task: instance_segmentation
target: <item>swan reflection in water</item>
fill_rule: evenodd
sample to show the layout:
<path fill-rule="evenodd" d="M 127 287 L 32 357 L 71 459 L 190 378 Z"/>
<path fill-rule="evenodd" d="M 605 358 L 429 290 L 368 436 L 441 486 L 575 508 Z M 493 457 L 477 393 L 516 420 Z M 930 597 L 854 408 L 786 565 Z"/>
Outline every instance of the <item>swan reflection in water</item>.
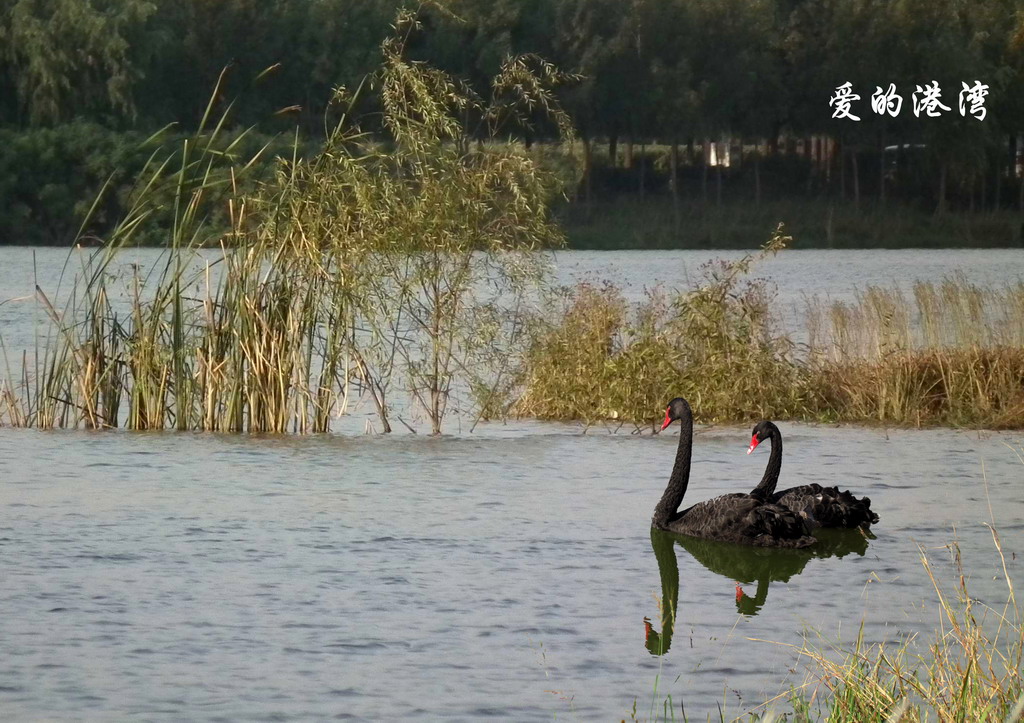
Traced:
<path fill-rule="evenodd" d="M 812 548 L 796 549 L 759 548 L 674 534 L 651 528 L 651 543 L 657 560 L 662 586 L 661 633 L 655 629 L 649 618 L 644 618 L 646 647 L 652 655 L 662 655 L 670 649 L 679 595 L 679 571 L 674 544 L 679 545 L 709 571 L 735 582 L 735 601 L 737 612 L 749 616 L 756 615 L 766 603 L 770 582 L 786 582 L 803 571 L 808 561 L 814 558 L 843 557 L 852 553 L 863 556 L 867 549 L 870 538 L 859 530 L 816 530 L 817 543 Z M 750 596 L 743 590 L 742 585 L 757 585 L 754 595 Z"/>

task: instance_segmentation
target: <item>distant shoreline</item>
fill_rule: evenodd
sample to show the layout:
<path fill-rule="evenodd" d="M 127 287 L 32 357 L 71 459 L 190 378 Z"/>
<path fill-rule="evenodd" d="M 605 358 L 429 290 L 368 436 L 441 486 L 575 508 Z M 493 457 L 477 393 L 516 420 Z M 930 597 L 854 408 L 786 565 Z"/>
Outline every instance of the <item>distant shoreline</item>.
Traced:
<path fill-rule="evenodd" d="M 852 201 L 786 200 L 760 203 L 729 201 L 720 206 L 693 201 L 680 203 L 677 223 L 672 198 L 655 196 L 640 200 L 626 195 L 594 201 L 588 209 L 582 201 L 561 207 L 557 219 L 566 235 L 568 248 L 593 250 L 694 249 L 757 249 L 763 239 L 764 229 L 781 221 L 794 239 L 792 249 L 1005 248 L 1024 248 L 1024 225 L 1021 214 L 1007 210 L 979 212 L 949 212 L 939 215 L 903 205 L 890 204 L 886 208 L 862 201 L 859 211 Z"/>

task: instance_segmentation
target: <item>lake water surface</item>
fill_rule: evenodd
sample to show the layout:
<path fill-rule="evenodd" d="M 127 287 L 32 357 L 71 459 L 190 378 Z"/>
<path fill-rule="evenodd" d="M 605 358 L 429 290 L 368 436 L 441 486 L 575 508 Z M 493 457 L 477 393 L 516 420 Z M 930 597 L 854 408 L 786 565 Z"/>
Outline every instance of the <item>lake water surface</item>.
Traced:
<path fill-rule="evenodd" d="M 782 484 L 837 483 L 869 496 L 881 517 L 873 540 L 845 541 L 836 555 L 764 554 L 650 535 L 649 519 L 669 474 L 678 438 L 525 421 L 489 424 L 440 438 L 346 434 L 301 438 L 162 433 L 0 431 L 0 716 L 9 720 L 206 720 L 409 719 L 610 720 L 661 713 L 665 694 L 693 720 L 729 718 L 805 680 L 805 666 L 791 647 L 809 632 L 852 642 L 863 619 L 868 641 L 892 640 L 915 631 L 929 637 L 937 621 L 933 593 L 918 556 L 926 549 L 942 574 L 951 571 L 947 542 L 959 539 L 975 597 L 994 606 L 1006 600 L 1003 573 L 986 523 L 996 523 L 1014 576 L 1024 552 L 1024 434 L 951 430 L 895 430 L 780 424 L 787 444 Z M 843 298 L 867 283 L 938 277 L 960 270 L 984 284 L 1014 280 L 1024 266 L 1024 251 L 949 251 L 785 252 L 764 268 L 788 301 L 807 291 Z M 749 427 L 698 428 L 688 503 L 755 485 L 768 451 L 745 455 Z M 557 258 L 563 279 L 598 271 L 633 288 L 680 278 L 715 252 L 562 253 Z M 31 249 L 0 249 L 0 301 L 32 294 Z M 30 300 L 0 304 L 0 334 L 30 341 L 35 311 Z M 39 279 L 53 280 L 65 254 L 41 249 L 36 260 Z M 669 639 L 658 600 L 678 586 L 678 609 Z"/>
<path fill-rule="evenodd" d="M 777 290 L 775 304 L 790 333 L 801 336 L 807 298 L 850 301 L 869 285 L 895 286 L 909 292 L 916 280 L 940 281 L 947 276 L 962 275 L 973 283 L 995 286 L 1024 281 L 1024 249 L 885 249 L 876 250 L 786 250 L 755 265 L 751 277 L 769 281 Z M 58 308 L 63 308 L 77 275 L 81 275 L 84 264 L 97 249 L 66 250 L 52 248 L 0 247 L 0 330 L 8 350 L 32 349 L 34 342 L 32 319 L 46 323 L 46 313 L 33 302 L 34 286 L 38 284 Z M 750 252 L 729 250 L 623 251 L 560 251 L 552 254 L 554 280 L 561 284 L 610 280 L 620 286 L 629 300 L 641 300 L 647 288 L 685 288 L 700 279 L 703 265 L 715 259 L 737 259 Z M 132 275 L 159 274 L 167 255 L 156 248 L 125 249 L 108 268 L 116 279 L 107 286 L 112 293 L 130 293 Z M 197 268 L 220 255 L 218 250 L 204 250 L 195 254 Z M 205 289 L 196 288 L 196 294 L 205 295 Z"/>

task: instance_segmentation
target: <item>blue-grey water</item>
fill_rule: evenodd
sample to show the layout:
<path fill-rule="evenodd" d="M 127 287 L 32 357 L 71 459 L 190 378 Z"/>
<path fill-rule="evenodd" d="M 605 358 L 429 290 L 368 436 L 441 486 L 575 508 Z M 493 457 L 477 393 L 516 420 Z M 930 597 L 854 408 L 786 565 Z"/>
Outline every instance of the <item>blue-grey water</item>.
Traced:
<path fill-rule="evenodd" d="M 807 298 L 850 301 L 870 284 L 910 290 L 915 280 L 937 280 L 960 274 L 975 284 L 996 286 L 1024 281 L 1024 249 L 881 249 L 877 250 L 786 250 L 755 265 L 750 277 L 768 281 L 777 291 L 775 305 L 791 333 L 801 334 Z M 33 330 L 46 325 L 46 312 L 34 301 L 34 285 L 39 285 L 58 309 L 64 308 L 75 282 L 97 249 L 66 250 L 50 248 L 0 247 L 0 331 L 9 350 L 31 349 L 36 341 Z M 642 300 L 646 290 L 656 288 L 686 288 L 701 278 L 702 266 L 715 259 L 738 259 L 751 251 L 679 250 L 675 251 L 559 251 L 552 255 L 555 282 L 562 284 L 611 280 L 621 287 L 627 299 Z M 123 250 L 108 268 L 110 293 L 132 294 L 132 276 L 158 275 L 166 259 L 165 251 L 149 248 Z M 196 269 L 219 256 L 219 250 L 205 250 L 195 253 Z M 204 278 L 200 273 L 195 295 L 205 296 Z M 25 321 L 33 318 L 40 322 L 36 327 Z"/>
<path fill-rule="evenodd" d="M 959 539 L 972 591 L 983 605 L 1001 606 L 1007 586 L 988 525 L 997 526 L 1012 578 L 1024 552 L 1024 434 L 977 431 L 913 430 L 781 424 L 787 445 L 782 484 L 837 483 L 869 496 L 882 518 L 872 539 L 841 556 L 801 558 L 760 586 L 745 571 L 759 564 L 750 554 L 673 547 L 679 582 L 674 635 L 665 655 L 652 655 L 645 643 L 645 617 L 657 636 L 664 622 L 659 608 L 667 557 L 654 551 L 648 522 L 671 468 L 677 437 L 523 421 L 485 424 L 440 438 L 346 434 L 302 438 L 201 434 L 0 430 L 0 717 L 6 720 L 466 720 L 612 720 L 663 715 L 662 701 L 670 694 L 676 718 L 733 717 L 807 679 L 806 666 L 793 648 L 808 634 L 852 642 L 862 620 L 868 641 L 892 640 L 917 631 L 926 644 L 937 622 L 934 593 L 919 559 L 923 547 L 946 583 L 954 585 L 946 544 Z M 1012 280 L 1024 266 L 1024 251 L 803 252 L 782 255 L 765 268 L 789 300 L 808 290 L 843 297 L 866 283 L 934 277 L 961 270 L 984 284 Z M 748 427 L 698 428 L 688 502 L 754 486 L 766 462 L 767 449 L 747 456 Z M 677 266 L 693 269 L 714 252 L 561 253 L 557 260 L 564 277 L 600 270 L 635 289 Z M 31 249 L 0 249 L 0 301 L 32 294 Z M 11 337 L 31 341 L 36 305 L 29 300 L 0 304 L 0 331 L 12 355 Z M 39 250 L 37 279 L 53 280 L 64 253 Z M 737 568 L 721 569 L 731 554 Z"/>

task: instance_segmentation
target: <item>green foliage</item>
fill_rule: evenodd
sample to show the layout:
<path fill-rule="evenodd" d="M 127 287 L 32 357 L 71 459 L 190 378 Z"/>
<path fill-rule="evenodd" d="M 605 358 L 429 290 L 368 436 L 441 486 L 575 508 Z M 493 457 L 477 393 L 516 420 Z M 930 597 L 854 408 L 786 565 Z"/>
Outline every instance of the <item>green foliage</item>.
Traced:
<path fill-rule="evenodd" d="M 19 425 L 111 427 L 199 429 L 229 431 L 326 431 L 334 415 L 365 398 L 374 405 L 385 432 L 390 430 L 390 394 L 397 386 L 407 392 L 437 434 L 456 389 L 499 386 L 522 332 L 515 314 L 544 271 L 537 251 L 558 244 L 561 236 L 549 220 L 548 201 L 558 185 L 518 148 L 496 142 L 469 144 L 462 120 L 467 109 L 498 128 L 518 111 L 509 93 L 565 123 L 548 87 L 560 77 L 552 68 L 535 76 L 518 60 L 510 60 L 494 80 L 490 104 L 463 90 L 442 72 L 404 57 L 404 41 L 416 20 L 404 13 L 382 51 L 383 67 L 364 84 L 364 92 L 375 92 L 389 140 L 381 144 L 363 132 L 355 109 L 360 97 L 339 90 L 335 98 L 341 118 L 318 153 L 276 160 L 276 173 L 259 181 L 266 146 L 249 157 L 241 154 L 250 139 L 225 133 L 223 120 L 207 114 L 197 133 L 176 149 L 154 153 L 140 175 L 127 212 L 85 267 L 65 310 L 59 314 L 41 290 L 38 297 L 54 324 L 54 337 L 16 383 L 9 379 L 0 390 L 0 417 Z M 169 248 L 163 267 L 127 279 L 128 310 L 111 300 L 112 264 L 119 249 L 155 231 Z M 223 252 L 197 264 L 194 252 L 216 240 Z"/>
<path fill-rule="evenodd" d="M 935 217 L 933 212 L 894 204 L 859 208 L 850 200 L 840 201 L 792 199 L 783 189 L 757 206 L 735 193 L 730 193 L 720 206 L 705 204 L 693 196 L 674 207 L 671 199 L 651 193 L 643 200 L 623 195 L 604 199 L 587 212 L 578 205 L 562 205 L 557 212 L 571 249 L 750 249 L 752 240 L 763 236 L 763 229 L 782 219 L 795 240 L 792 248 L 972 248 L 1015 247 L 1021 243 L 1020 215 L 1012 210 L 981 214 Z"/>
<path fill-rule="evenodd" d="M 745 420 L 772 417 L 790 417 L 806 404 L 801 374 L 791 358 L 791 342 L 777 332 L 769 307 L 770 296 L 764 282 L 744 278 L 756 260 L 780 251 L 790 239 L 777 229 L 759 255 L 748 255 L 737 261 L 711 263 L 703 269 L 703 279 L 690 291 L 669 295 L 659 289 L 648 293 L 647 299 L 632 309 L 613 285 L 597 287 L 586 284 L 564 291 L 562 301 L 539 332 L 528 354 L 522 396 L 512 409 L 521 414 L 543 418 L 574 418 L 592 422 L 608 419 L 652 424 L 667 397 L 682 395 L 694 400 L 695 413 L 702 421 Z"/>
<path fill-rule="evenodd" d="M 1017 429 L 1024 425 L 1024 287 L 1018 284 L 999 289 L 980 288 L 960 278 L 916 284 L 912 303 L 896 290 L 870 287 L 852 304 L 812 302 L 807 316 L 809 343 L 799 350 L 775 318 L 769 286 L 743 278 L 760 256 L 748 255 L 737 261 L 709 263 L 697 284 L 688 292 L 651 291 L 643 302 L 629 305 L 615 286 L 580 284 L 551 303 L 546 320 L 531 327 L 531 343 L 518 389 L 507 387 L 513 413 L 543 418 L 644 424 L 657 422 L 665 400 L 680 394 L 694 401 L 695 414 L 701 421 L 718 422 L 773 418 L 910 425 L 942 425 Z M 789 239 L 777 231 L 760 255 L 774 253 Z"/>
<path fill-rule="evenodd" d="M 1016 6 L 1003 0 L 964 4 L 948 1 L 804 3 L 739 2 L 735 0 L 640 0 L 624 4 L 615 0 L 453 0 L 414 6 L 430 28 L 407 49 L 412 57 L 426 60 L 478 86 L 498 72 L 507 57 L 535 52 L 584 77 L 566 99 L 586 135 L 670 136 L 673 131 L 715 136 L 723 134 L 770 135 L 772 131 L 844 134 L 859 143 L 878 134 L 934 136 L 935 146 L 949 133 L 962 140 L 1019 131 L 1013 124 L 1024 68 Z M 222 1 L 178 0 L 3 0 L 0 27 L 6 77 L 18 91 L 22 112 L 6 120 L 50 123 L 85 113 L 131 120 L 135 112 L 159 125 L 175 119 L 193 129 L 202 115 L 207 93 L 228 66 L 225 91 L 234 98 L 260 78 L 260 92 L 240 99 L 241 122 L 249 125 L 282 108 L 296 109 L 305 124 L 315 125 L 335 86 L 352 86 L 381 59 L 379 46 L 397 9 L 411 5 L 400 0 Z M 932 77 L 941 81 L 948 95 L 959 91 L 959 80 L 979 78 L 992 85 L 989 122 L 921 124 L 907 112 L 895 120 L 866 113 L 862 124 L 836 124 L 826 105 L 828 95 L 843 79 L 853 81 L 865 100 L 875 86 L 894 81 L 905 94 Z M 956 153 L 951 145 L 937 152 Z"/>
<path fill-rule="evenodd" d="M 77 121 L 65 124 L 22 131 L 0 128 L 0 244 L 49 245 L 92 244 L 109 234 L 145 189 L 153 218 L 147 227 L 131 239 L 134 244 L 164 244 L 168 238 L 161 233 L 172 223 L 170 211 L 177 188 L 173 179 L 156 189 L 139 183 L 156 153 L 172 165 L 180 165 L 182 145 L 188 136 L 170 129 L 149 137 L 134 131 L 113 131 L 96 123 Z M 252 157 L 265 146 L 267 152 L 258 158 L 256 177 L 270 172 L 268 160 L 283 154 L 292 155 L 296 150 L 288 139 L 238 131 L 221 131 L 210 151 L 228 152 L 234 160 Z M 225 228 L 228 222 L 223 207 L 208 209 Z M 308 153 L 308 142 L 299 146 L 300 155 Z M 253 186 L 242 183 L 241 190 L 251 190 Z"/>
<path fill-rule="evenodd" d="M 133 85 L 141 76 L 141 68 L 132 55 L 133 45 L 140 40 L 140 28 L 156 9 L 154 4 L 140 0 L 5 0 L 0 7 L 7 21 L 0 28 L 0 44 L 10 65 L 22 108 L 32 123 L 48 124 L 70 119 L 87 111 L 113 112 L 131 118 L 134 114 Z"/>
<path fill-rule="evenodd" d="M 153 148 L 146 145 L 142 134 L 113 132 L 95 123 L 78 122 L 51 128 L 40 128 L 23 132 L 0 129 L 0 243 L 35 244 L 69 244 L 75 240 L 82 219 L 109 180 L 113 188 L 104 197 L 92 219 L 93 229 L 108 227 L 115 221 L 130 191 L 131 180 L 144 166 Z"/>
<path fill-rule="evenodd" d="M 876 196 L 880 206 L 897 199 L 928 211 L 1024 208 L 1024 197 L 1013 159 L 1024 102 L 1024 53 L 1018 8 L 1006 0 L 883 3 L 876 0 L 825 3 L 718 0 L 516 0 L 407 3 L 403 0 L 86 0 L 0 0 L 0 127 L 29 130 L 76 121 L 149 132 L 173 122 L 186 134 L 194 132 L 206 113 L 209 88 L 219 87 L 212 111 L 226 113 L 230 98 L 232 123 L 271 134 L 300 128 L 303 136 L 320 142 L 337 119 L 322 120 L 335 88 L 353 88 L 382 60 L 381 43 L 398 8 L 409 7 L 425 28 L 406 43 L 405 56 L 443 70 L 462 90 L 481 87 L 515 57 L 531 75 L 544 76 L 543 56 L 574 79 L 556 92 L 584 142 L 582 204 L 589 221 L 594 193 L 673 195 L 671 239 L 684 227 L 685 203 L 699 197 L 702 214 L 710 207 L 705 159 L 707 140 L 746 139 L 738 164 L 715 168 L 715 199 L 722 187 L 759 205 L 763 186 L 789 198 L 850 200 L 859 212 L 862 196 Z M 504 123 L 501 136 L 532 142 L 564 136 L 564 128 L 537 105 L 517 104 L 517 117 Z M 915 85 L 938 79 L 953 110 L 939 120 L 914 118 L 909 105 Z M 986 121 L 960 117 L 955 108 L 961 81 L 989 83 Z M 1019 237 L 1019 222 L 972 220 L 968 243 L 1013 244 Z M 827 102 L 838 83 L 852 81 L 860 96 L 861 123 L 833 120 Z M 660 188 L 650 186 L 651 164 L 630 152 L 620 158 L 624 147 L 659 142 L 674 148 Z M 783 156 L 775 146 L 814 134 L 839 142 L 826 166 L 791 148 Z M 900 118 L 879 117 L 867 107 L 872 91 L 895 82 L 905 101 Z M 897 143 L 921 144 L 922 150 L 889 178 L 879 149 Z M 469 109 L 461 121 L 469 138 L 482 141 L 494 128 Z M 605 139 L 616 154 L 605 174 L 590 165 L 595 142 Z M 787 166 L 775 178 L 759 179 L 761 160 Z M 379 123 L 366 115 L 362 130 L 386 138 Z M 702 177 L 699 192 L 679 181 L 688 172 Z M 380 96 L 365 93 L 360 113 L 372 111 Z M 744 231 L 743 244 L 749 247 L 759 232 Z M 874 234 L 862 224 L 856 228 L 857 239 Z M 505 86 L 510 99 L 518 94 L 514 85 Z"/>

